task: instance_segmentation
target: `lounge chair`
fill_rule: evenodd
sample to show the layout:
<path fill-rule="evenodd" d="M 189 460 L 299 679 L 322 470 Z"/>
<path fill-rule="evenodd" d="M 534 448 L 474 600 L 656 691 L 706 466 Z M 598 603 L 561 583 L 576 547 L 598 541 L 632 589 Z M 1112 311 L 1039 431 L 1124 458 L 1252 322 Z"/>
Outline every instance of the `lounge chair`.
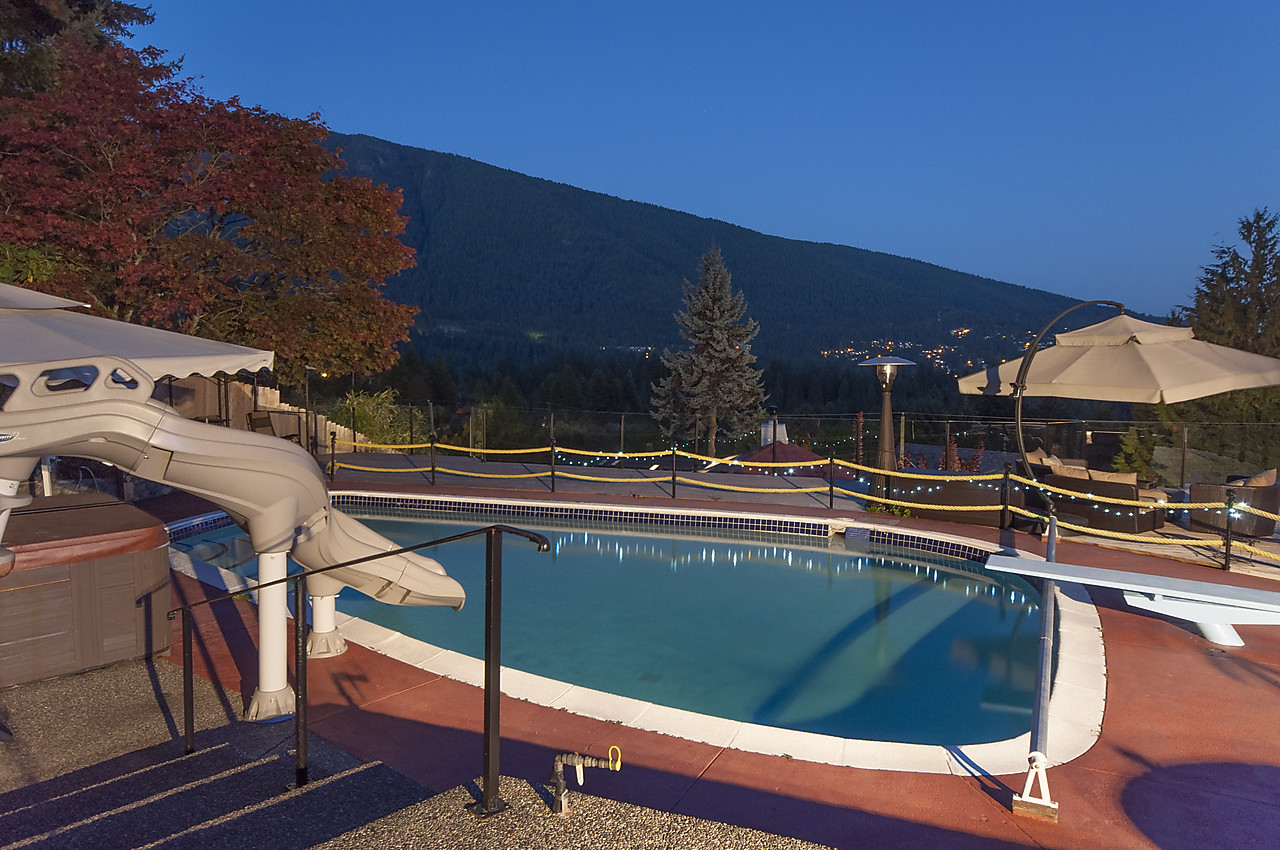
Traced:
<path fill-rule="evenodd" d="M 296 443 L 301 442 L 299 433 L 281 434 L 276 432 L 270 410 L 256 410 L 248 413 L 247 418 L 248 430 L 289 440 Z"/>

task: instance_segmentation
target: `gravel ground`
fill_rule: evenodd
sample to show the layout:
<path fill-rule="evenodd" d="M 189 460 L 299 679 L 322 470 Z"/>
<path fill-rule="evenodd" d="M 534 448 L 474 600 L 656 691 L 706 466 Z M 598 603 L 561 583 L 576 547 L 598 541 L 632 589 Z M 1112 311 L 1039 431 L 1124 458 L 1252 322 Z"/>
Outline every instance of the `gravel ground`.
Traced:
<path fill-rule="evenodd" d="M 503 776 L 500 783 L 500 795 L 510 808 L 483 820 L 463 809 L 480 798 L 479 783 L 468 783 L 346 834 L 321 846 L 327 850 L 355 847 L 427 850 L 518 848 L 525 850 L 551 850 L 555 848 L 582 848 L 586 850 L 657 850 L 661 848 L 719 848 L 726 850 L 798 850 L 821 846 L 752 830 L 649 809 L 570 791 L 567 814 L 552 814 L 550 790 L 545 786 Z"/>
<path fill-rule="evenodd" d="M 553 815 L 546 787 L 503 776 L 500 792 L 509 809 L 482 820 L 465 808 L 479 797 L 479 783 L 470 783 L 434 796 L 415 783 L 379 764 L 364 770 L 355 758 L 314 735 L 309 737 L 309 771 L 314 782 L 301 792 L 289 787 L 293 774 L 293 723 L 253 724 L 238 722 L 243 698 L 196 678 L 197 755 L 188 759 L 232 756 L 268 776 L 261 796 L 230 816 L 209 811 L 165 847 L 269 846 L 276 850 L 291 848 L 513 848 L 724 848 L 730 850 L 757 848 L 812 848 L 820 845 L 623 803 L 570 791 L 568 815 Z M 101 670 L 0 689 L 0 847 L 18 839 L 24 846 L 134 847 L 140 837 L 193 814 L 203 812 L 218 796 L 243 796 L 243 788 L 210 787 L 151 806 L 121 799 L 108 805 L 130 810 L 116 831 L 83 807 L 112 786 L 138 785 L 155 764 L 176 772 L 169 783 L 186 783 L 195 767 L 183 768 L 181 669 L 166 659 L 120 663 Z M 327 784 L 345 779 L 358 776 L 354 794 L 316 792 Z M 91 827 L 74 827 L 84 818 L 97 819 Z M 272 803 L 264 818 L 263 799 Z M 24 822 L 42 818 L 34 827 Z"/>

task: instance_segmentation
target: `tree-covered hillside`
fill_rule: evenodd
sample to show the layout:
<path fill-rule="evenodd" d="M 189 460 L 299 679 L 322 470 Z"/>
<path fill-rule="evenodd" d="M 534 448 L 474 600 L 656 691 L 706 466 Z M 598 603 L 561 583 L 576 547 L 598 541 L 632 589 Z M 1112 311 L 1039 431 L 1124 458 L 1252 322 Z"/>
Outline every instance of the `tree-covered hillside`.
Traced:
<path fill-rule="evenodd" d="M 981 336 L 1031 332 L 1073 302 L 1063 297 L 873 251 L 773 237 L 730 224 L 537 179 L 461 157 L 398 145 L 366 136 L 333 135 L 329 143 L 340 147 L 352 174 L 404 189 L 402 213 L 410 217 L 404 239 L 417 253 L 417 266 L 389 281 L 387 295 L 422 308 L 415 332 L 416 347 L 427 356 L 442 348 L 484 350 L 488 356 L 510 355 L 529 344 L 590 347 L 673 346 L 679 343 L 674 315 L 681 307 L 681 282 L 696 275 L 700 256 L 717 245 L 761 330 L 752 350 L 765 362 L 778 358 L 808 360 L 829 349 L 881 339 L 908 340 L 932 345 L 953 342 L 952 329 L 971 326 Z M 994 353 L 1013 357 L 1015 349 Z"/>

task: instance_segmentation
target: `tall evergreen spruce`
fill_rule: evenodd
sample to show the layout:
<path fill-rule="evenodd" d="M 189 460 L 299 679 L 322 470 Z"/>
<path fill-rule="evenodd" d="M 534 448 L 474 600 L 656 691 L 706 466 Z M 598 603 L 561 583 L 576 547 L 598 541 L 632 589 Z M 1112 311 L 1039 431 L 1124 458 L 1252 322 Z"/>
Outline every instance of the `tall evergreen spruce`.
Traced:
<path fill-rule="evenodd" d="M 765 399 L 761 371 L 753 368 L 755 358 L 749 348 L 759 329 L 757 321 L 744 319 L 746 312 L 745 295 L 732 289 L 731 278 L 718 248 L 714 247 L 702 258 L 700 279 L 696 286 L 684 281 L 683 311 L 675 316 L 683 339 L 691 346 L 679 351 L 663 350 L 662 363 L 670 373 L 652 385 L 652 414 L 668 437 L 706 437 L 708 455 L 716 456 L 717 439 L 722 431 L 735 438 L 754 428 L 761 418 Z"/>
<path fill-rule="evenodd" d="M 1272 215 L 1264 208 L 1239 221 L 1238 236 L 1249 252 L 1249 257 L 1243 256 L 1235 245 L 1219 245 L 1213 251 L 1215 262 L 1203 268 L 1193 306 L 1181 310 L 1199 339 L 1273 357 L 1280 356 L 1280 264 L 1280 214 Z"/>
<path fill-rule="evenodd" d="M 1217 245 L 1213 250 L 1214 263 L 1203 267 L 1192 305 L 1175 310 L 1174 318 L 1190 325 L 1198 339 L 1273 357 L 1280 357 L 1280 214 L 1271 214 L 1264 208 L 1239 221 L 1237 233 L 1245 254 L 1235 245 Z M 1239 423 L 1234 427 L 1221 426 L 1202 433 L 1203 429 L 1192 429 L 1200 448 L 1234 455 L 1251 462 L 1264 463 L 1272 446 L 1256 444 L 1259 430 L 1247 423 L 1280 422 L 1280 388 L 1262 388 L 1232 392 L 1170 406 L 1168 412 L 1173 421 Z"/>

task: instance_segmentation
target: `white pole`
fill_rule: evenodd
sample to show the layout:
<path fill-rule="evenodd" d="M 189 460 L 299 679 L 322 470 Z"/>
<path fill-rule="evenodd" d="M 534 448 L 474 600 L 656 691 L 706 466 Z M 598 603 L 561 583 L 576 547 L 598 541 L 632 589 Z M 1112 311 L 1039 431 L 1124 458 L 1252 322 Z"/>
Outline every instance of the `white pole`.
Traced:
<path fill-rule="evenodd" d="M 271 721 L 293 715 L 295 708 L 295 695 L 288 681 L 287 661 L 289 652 L 287 636 L 287 610 L 288 586 L 283 583 L 258 591 L 258 651 L 259 669 L 258 684 L 246 713 L 246 721 Z M 258 582 L 264 584 L 287 576 L 287 552 L 258 553 Z"/>
<path fill-rule="evenodd" d="M 1053 653 L 1056 585 L 1052 580 L 1044 579 L 1042 587 L 1041 611 L 1042 623 L 1038 669 L 1033 708 L 1028 772 L 1022 794 L 1013 794 L 1013 811 L 1057 820 L 1058 804 L 1051 799 L 1047 781 L 1048 719 L 1052 684 L 1051 677 Z M 1056 516 L 1051 514 L 1048 520 L 1046 561 L 1053 563 L 1056 559 L 1057 525 Z M 1038 783 L 1039 793 L 1034 793 Z"/>
<path fill-rule="evenodd" d="M 22 481 L 14 479 L 0 479 L 0 542 L 2 542 L 13 507 L 23 505 L 30 502 L 30 498 L 18 497 L 18 490 Z M 0 547 L 0 567 L 6 567 L 5 572 L 9 572 L 7 567 L 14 562 L 14 555 L 10 550 Z"/>
<path fill-rule="evenodd" d="M 347 650 L 347 644 L 337 629 L 336 620 L 336 595 L 311 596 L 311 610 L 312 628 L 308 640 L 308 657 L 313 658 L 325 658 L 339 656 Z"/>

